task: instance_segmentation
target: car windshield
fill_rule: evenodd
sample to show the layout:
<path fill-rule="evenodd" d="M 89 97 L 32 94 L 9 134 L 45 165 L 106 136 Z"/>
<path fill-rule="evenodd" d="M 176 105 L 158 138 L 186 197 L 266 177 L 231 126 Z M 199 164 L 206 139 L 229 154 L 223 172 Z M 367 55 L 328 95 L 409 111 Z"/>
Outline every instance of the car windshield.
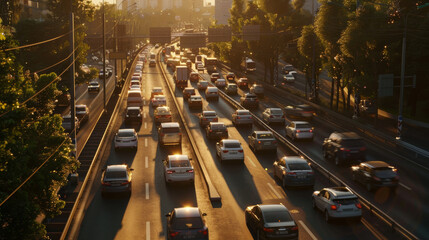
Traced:
<path fill-rule="evenodd" d="M 158 112 L 158 114 L 166 114 L 170 112 L 166 109 L 164 108 L 159 109 L 157 110 Z"/>
<path fill-rule="evenodd" d="M 223 124 L 212 124 L 211 127 L 213 130 L 221 130 L 226 129 L 225 125 Z"/>
<path fill-rule="evenodd" d="M 127 176 L 127 175 L 125 171 L 107 171 L 105 174 L 105 179 L 109 179 L 126 178 Z"/>
<path fill-rule="evenodd" d="M 90 82 L 90 85 L 95 86 L 99 85 L 98 84 L 98 82 Z"/>
<path fill-rule="evenodd" d="M 203 228 L 203 223 L 201 218 L 197 217 L 192 217 L 188 218 L 174 218 L 172 224 L 172 228 L 174 229 L 181 230 L 194 229 L 198 229 Z"/>
<path fill-rule="evenodd" d="M 231 143 L 225 143 L 224 146 L 226 148 L 241 148 L 241 147 L 240 143 L 236 143 L 235 142 Z"/>
<path fill-rule="evenodd" d="M 346 198 L 344 199 L 334 199 L 333 202 L 337 204 L 344 205 L 350 205 L 358 203 L 358 199 L 356 198 Z"/>
<path fill-rule="evenodd" d="M 189 160 L 170 160 L 170 166 L 173 167 L 190 167 L 190 163 Z"/>
<path fill-rule="evenodd" d="M 76 107 L 76 111 L 86 111 L 86 108 L 84 107 Z"/>
<path fill-rule="evenodd" d="M 296 124 L 296 128 L 311 128 L 310 124 Z"/>
<path fill-rule="evenodd" d="M 250 115 L 250 113 L 248 112 L 238 112 L 238 115 Z"/>
<path fill-rule="evenodd" d="M 134 135 L 134 133 L 130 131 L 126 131 L 128 132 L 119 132 L 118 135 L 120 137 L 133 137 Z"/>
<path fill-rule="evenodd" d="M 283 115 L 283 111 L 279 109 L 271 109 L 271 114 L 276 115 Z"/>
<path fill-rule="evenodd" d="M 228 85 L 228 88 L 231 88 L 234 89 L 238 87 L 235 85 Z"/>
<path fill-rule="evenodd" d="M 291 171 L 302 170 L 311 170 L 310 166 L 306 163 L 302 162 L 303 163 L 290 163 L 288 164 L 289 168 Z"/>
<path fill-rule="evenodd" d="M 165 133 L 179 133 L 180 131 L 180 129 L 178 128 L 164 128 L 163 131 Z"/>
<path fill-rule="evenodd" d="M 364 146 L 364 141 L 361 139 L 346 139 L 341 141 L 342 145 L 346 147 L 359 147 Z"/>
<path fill-rule="evenodd" d="M 392 168 L 388 167 L 377 167 L 379 168 L 375 168 L 374 171 L 376 175 L 383 174 L 391 174 L 393 172 Z"/>
<path fill-rule="evenodd" d="M 288 222 L 293 221 L 293 220 L 289 212 L 285 211 L 267 211 L 269 212 L 264 212 L 264 218 L 266 223 L 284 222 Z"/>
<path fill-rule="evenodd" d="M 129 111 L 128 109 L 128 114 L 131 114 L 136 115 L 140 113 L 139 110 L 135 109 L 130 109 Z"/>
<path fill-rule="evenodd" d="M 271 139 L 273 138 L 273 134 L 269 133 L 265 133 L 261 134 L 258 134 L 257 137 L 259 139 Z"/>

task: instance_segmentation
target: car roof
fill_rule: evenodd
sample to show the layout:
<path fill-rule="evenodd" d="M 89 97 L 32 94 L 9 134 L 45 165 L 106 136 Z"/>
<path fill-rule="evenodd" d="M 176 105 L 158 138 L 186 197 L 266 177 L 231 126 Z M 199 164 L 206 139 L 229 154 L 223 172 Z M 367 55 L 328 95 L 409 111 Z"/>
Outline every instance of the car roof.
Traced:
<path fill-rule="evenodd" d="M 371 168 L 377 168 L 386 167 L 390 167 L 390 165 L 385 162 L 381 161 L 366 161 L 368 162 L 363 162 L 363 164 L 364 164 Z"/>
<path fill-rule="evenodd" d="M 223 143 L 240 143 L 239 140 L 233 139 L 224 139 L 220 141 L 223 141 Z"/>
<path fill-rule="evenodd" d="M 214 90 L 218 91 L 218 88 L 217 87 L 213 87 L 209 86 L 208 88 L 207 86 L 207 90 Z"/>
<path fill-rule="evenodd" d="M 234 83 L 228 83 L 228 86 L 238 86 Z"/>
<path fill-rule="evenodd" d="M 222 122 L 212 122 L 208 123 L 212 126 L 215 125 L 224 126 L 226 125 Z"/>
<path fill-rule="evenodd" d="M 221 78 L 220 78 L 215 81 L 227 81 L 225 79 Z"/>
<path fill-rule="evenodd" d="M 273 110 L 277 110 L 282 111 L 282 109 L 280 108 L 266 108 L 269 109 L 272 111 Z"/>
<path fill-rule="evenodd" d="M 282 204 L 258 204 L 259 207 L 263 213 L 266 212 L 271 212 L 284 211 L 288 211 L 288 209 Z"/>
<path fill-rule="evenodd" d="M 270 131 L 254 131 L 255 134 L 274 134 Z"/>
<path fill-rule="evenodd" d="M 307 163 L 308 162 L 304 159 L 298 156 L 285 156 L 281 158 L 284 159 L 286 163 L 303 163 L 303 162 Z"/>
<path fill-rule="evenodd" d="M 162 90 L 162 87 L 153 87 L 152 90 Z"/>
<path fill-rule="evenodd" d="M 325 188 L 325 190 L 327 190 L 331 193 L 337 198 L 350 197 L 356 197 L 356 195 L 351 192 L 347 187 L 332 187 L 330 188 Z"/>
<path fill-rule="evenodd" d="M 161 123 L 161 128 L 171 128 L 180 127 L 179 123 L 177 122 L 168 122 L 166 123 Z"/>
<path fill-rule="evenodd" d="M 134 90 L 128 90 L 128 93 L 137 93 L 141 94 L 141 91 L 140 90 L 136 90 L 132 89 Z"/>
<path fill-rule="evenodd" d="M 190 98 L 197 99 L 195 98 L 200 99 L 201 99 L 201 96 L 199 95 L 192 95 Z"/>
<path fill-rule="evenodd" d="M 128 128 L 126 129 L 120 129 L 119 128 L 118 133 L 134 133 L 134 129 L 132 128 Z"/>
<path fill-rule="evenodd" d="M 238 80 L 249 80 L 246 78 L 241 78 Z"/>
<path fill-rule="evenodd" d="M 140 107 L 132 106 L 134 107 L 127 107 L 127 110 L 140 110 Z"/>
<path fill-rule="evenodd" d="M 81 107 L 86 107 L 88 106 L 84 104 L 80 104 L 75 106 L 76 108 Z"/>
<path fill-rule="evenodd" d="M 213 73 L 210 75 L 221 75 L 218 73 Z"/>
<path fill-rule="evenodd" d="M 175 208 L 174 210 L 176 218 L 180 218 L 197 217 L 201 217 L 200 212 L 198 207 L 185 207 L 183 208 Z"/>
<path fill-rule="evenodd" d="M 155 95 L 154 98 L 166 98 L 165 95 Z"/>
<path fill-rule="evenodd" d="M 189 160 L 189 159 L 188 155 L 168 155 L 168 159 L 171 160 Z"/>
<path fill-rule="evenodd" d="M 357 133 L 353 132 L 342 132 L 340 133 L 336 133 L 343 139 L 362 139 Z"/>
<path fill-rule="evenodd" d="M 196 90 L 192 87 L 187 87 L 183 90 Z"/>
<path fill-rule="evenodd" d="M 119 165 L 109 165 L 106 167 L 106 171 L 126 171 L 127 169 L 127 165 L 123 164 Z"/>
<path fill-rule="evenodd" d="M 252 93 L 246 93 L 245 96 L 246 98 L 248 96 L 257 97 L 256 94 Z"/>
<path fill-rule="evenodd" d="M 249 113 L 250 115 L 250 111 L 245 109 L 240 109 L 235 111 L 238 113 Z"/>
<path fill-rule="evenodd" d="M 158 107 L 154 110 L 160 109 L 164 109 L 169 111 L 170 110 L 168 106 L 160 106 Z"/>
<path fill-rule="evenodd" d="M 305 121 L 291 121 L 291 123 L 300 124 L 309 124 L 309 122 Z"/>
<path fill-rule="evenodd" d="M 203 114 L 212 113 L 216 114 L 216 112 L 214 111 L 206 111 L 208 110 L 202 112 Z"/>

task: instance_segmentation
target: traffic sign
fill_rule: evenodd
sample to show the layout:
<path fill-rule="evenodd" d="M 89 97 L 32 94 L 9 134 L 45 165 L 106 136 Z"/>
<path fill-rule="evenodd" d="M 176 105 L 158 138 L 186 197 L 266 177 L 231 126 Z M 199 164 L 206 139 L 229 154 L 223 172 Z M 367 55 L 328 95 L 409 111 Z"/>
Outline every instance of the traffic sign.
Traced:
<path fill-rule="evenodd" d="M 231 28 L 227 26 L 223 26 L 225 27 L 217 28 L 208 28 L 208 42 L 227 42 L 231 41 Z"/>
<path fill-rule="evenodd" d="M 189 33 L 180 37 L 180 46 L 183 48 L 195 48 L 206 47 L 206 35 L 202 33 Z"/>
<path fill-rule="evenodd" d="M 150 30 L 150 43 L 154 44 L 158 43 L 160 44 L 171 43 L 171 28 L 169 27 L 151 27 Z"/>
<path fill-rule="evenodd" d="M 393 96 L 393 85 L 394 75 L 392 74 L 381 74 L 379 75 L 378 84 L 378 96 L 381 97 Z"/>

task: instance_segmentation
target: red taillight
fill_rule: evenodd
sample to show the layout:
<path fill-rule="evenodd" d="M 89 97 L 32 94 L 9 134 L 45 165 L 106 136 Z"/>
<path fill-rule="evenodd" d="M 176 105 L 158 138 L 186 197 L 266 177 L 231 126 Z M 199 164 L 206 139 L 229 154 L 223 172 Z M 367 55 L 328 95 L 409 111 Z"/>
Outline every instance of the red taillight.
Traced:
<path fill-rule="evenodd" d="M 209 130 L 209 132 L 213 132 L 213 130 Z"/>
<path fill-rule="evenodd" d="M 111 184 L 107 182 L 102 182 L 102 185 L 107 186 L 111 186 Z"/>
<path fill-rule="evenodd" d="M 171 232 L 170 235 L 172 237 L 174 237 L 178 235 L 180 233 L 178 232 Z"/>
<path fill-rule="evenodd" d="M 218 121 L 218 118 L 214 118 L 213 121 Z"/>
<path fill-rule="evenodd" d="M 377 181 L 380 181 L 381 179 L 379 177 L 373 176 L 373 179 Z"/>
<path fill-rule="evenodd" d="M 121 185 L 126 185 L 130 183 L 129 181 L 125 181 L 127 182 L 122 182 Z"/>
<path fill-rule="evenodd" d="M 297 231 L 298 230 L 298 226 L 295 226 L 290 229 L 293 231 Z"/>
<path fill-rule="evenodd" d="M 350 152 L 350 149 L 342 148 L 339 149 L 342 151 Z"/>
<path fill-rule="evenodd" d="M 308 131 L 311 133 L 314 131 L 311 129 Z"/>
<path fill-rule="evenodd" d="M 296 130 L 297 133 L 298 131 L 298 133 L 302 131 L 300 130 Z"/>
<path fill-rule="evenodd" d="M 337 210 L 337 206 L 335 205 L 331 205 L 330 209 L 331 207 L 331 210 Z"/>
<path fill-rule="evenodd" d="M 365 151 L 366 149 L 366 147 L 362 147 L 361 146 L 360 151 Z"/>
<path fill-rule="evenodd" d="M 223 153 L 228 153 L 228 150 L 223 150 Z"/>
<path fill-rule="evenodd" d="M 263 231 L 266 232 L 274 232 L 274 229 L 270 228 L 265 228 L 264 226 Z"/>
<path fill-rule="evenodd" d="M 202 118 L 202 120 L 207 120 L 207 118 Z"/>
<path fill-rule="evenodd" d="M 200 230 L 198 231 L 204 235 L 208 235 L 208 230 L 206 229 L 204 230 Z"/>
<path fill-rule="evenodd" d="M 192 169 L 188 170 L 185 172 L 192 173 L 195 171 Z"/>
<path fill-rule="evenodd" d="M 355 204 L 358 209 L 361 209 L 362 207 L 360 203 L 357 203 Z"/>
<path fill-rule="evenodd" d="M 261 144 L 261 141 L 258 141 L 258 144 Z"/>
<path fill-rule="evenodd" d="M 167 174 L 171 174 L 175 172 L 174 170 L 167 170 Z"/>
<path fill-rule="evenodd" d="M 287 175 L 296 175 L 296 173 L 294 172 L 287 172 Z"/>
<path fill-rule="evenodd" d="M 170 118 L 171 116 L 172 115 L 167 115 L 164 117 Z"/>
<path fill-rule="evenodd" d="M 277 144 L 277 141 L 275 140 L 271 142 L 274 144 Z"/>
<path fill-rule="evenodd" d="M 241 117 L 239 116 L 237 116 L 237 119 L 241 119 Z"/>
<path fill-rule="evenodd" d="M 272 115 L 270 115 L 270 118 L 274 118 L 274 116 Z"/>
<path fill-rule="evenodd" d="M 307 173 L 309 175 L 313 175 L 315 173 L 312 171 Z"/>
<path fill-rule="evenodd" d="M 244 151 L 242 150 L 238 150 L 238 152 L 242 153 Z"/>

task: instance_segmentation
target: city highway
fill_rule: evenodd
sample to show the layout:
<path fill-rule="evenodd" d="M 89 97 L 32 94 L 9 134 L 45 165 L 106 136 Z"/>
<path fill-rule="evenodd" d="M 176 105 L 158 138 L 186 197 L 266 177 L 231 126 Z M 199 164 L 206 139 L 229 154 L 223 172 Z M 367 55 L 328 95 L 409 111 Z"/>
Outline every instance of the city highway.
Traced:
<path fill-rule="evenodd" d="M 253 154 L 245 142 L 252 129 L 235 129 L 231 123 L 231 114 L 234 110 L 221 99 L 217 102 L 204 102 L 204 110 L 216 110 L 221 120 L 228 125 L 229 137 L 241 140 L 245 153 L 245 164 L 220 164 L 215 155 L 215 143 L 207 140 L 198 124 L 197 111 L 191 111 L 183 101 L 181 91 L 175 89 L 175 94 L 179 104 L 179 110 L 175 109 L 159 69 L 145 67 L 142 81 L 145 99 L 143 124 L 135 127 L 139 134 L 139 145 L 137 151 L 115 151 L 113 147 L 113 134 L 118 128 L 128 127 L 123 122 L 126 101 L 122 102 L 119 116 L 115 120 L 114 130 L 110 135 L 110 144 L 103 154 L 100 165 L 127 163 L 134 169 L 133 192 L 130 198 L 115 197 L 103 199 L 100 192 L 100 183 L 101 171 L 99 171 L 91 187 L 91 195 L 79 233 L 79 239 L 165 239 L 166 223 L 164 215 L 175 207 L 190 206 L 197 206 L 206 213 L 210 239 L 252 239 L 251 235 L 247 229 L 244 219 L 244 209 L 249 205 L 261 203 L 283 203 L 291 212 L 300 229 L 300 239 L 394 239 L 394 235 L 383 235 L 377 232 L 377 227 L 354 221 L 342 221 L 331 224 L 326 223 L 321 213 L 313 210 L 311 206 L 311 197 L 312 189 L 282 189 L 272 177 L 271 168 L 273 160 L 288 154 L 287 149 L 279 148 L 277 154 Z M 150 89 L 157 86 L 162 86 L 168 99 L 167 103 L 173 111 L 173 122 L 178 120 L 177 110 L 183 112 L 192 135 L 203 158 L 203 163 L 209 171 L 209 175 L 222 198 L 220 202 L 210 202 L 204 181 L 195 161 L 196 176 L 194 185 L 182 184 L 167 186 L 163 178 L 162 159 L 169 154 L 180 153 L 180 148 L 160 148 L 157 144 L 156 126 L 153 124 L 152 117 L 153 110 L 149 103 Z M 316 189 L 332 185 L 323 177 L 316 174 Z M 190 155 L 195 160 L 189 143 L 184 141 L 181 152 Z M 372 217 L 364 215 L 363 221 Z M 173 82 L 170 75 L 169 81 Z"/>

